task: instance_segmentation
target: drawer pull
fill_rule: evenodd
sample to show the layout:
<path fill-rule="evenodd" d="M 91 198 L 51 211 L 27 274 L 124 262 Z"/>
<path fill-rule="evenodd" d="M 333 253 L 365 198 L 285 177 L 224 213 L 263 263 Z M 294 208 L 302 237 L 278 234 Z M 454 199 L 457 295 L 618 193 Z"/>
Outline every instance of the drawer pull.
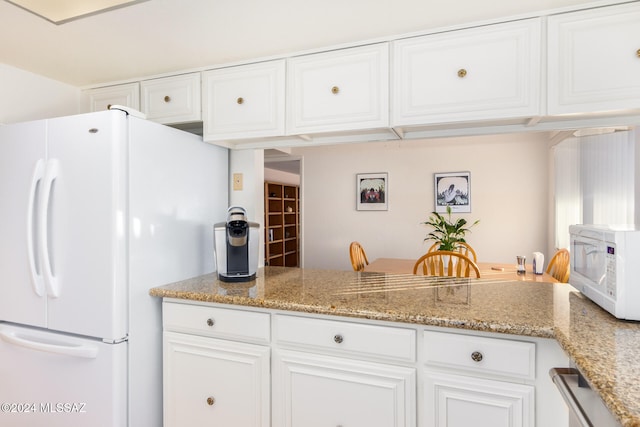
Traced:
<path fill-rule="evenodd" d="M 333 86 L 331 89 L 332 94 L 336 95 L 338 94 L 340 90 L 338 86 Z"/>
<path fill-rule="evenodd" d="M 215 402 L 215 399 L 212 397 L 208 397 L 206 401 L 209 406 L 213 406 Z"/>
<path fill-rule="evenodd" d="M 639 48 L 636 52 L 636 56 L 640 58 L 640 50 Z"/>
<path fill-rule="evenodd" d="M 476 362 L 479 362 L 483 360 L 483 355 L 482 353 L 478 351 L 474 351 L 471 355 L 471 359 Z"/>
<path fill-rule="evenodd" d="M 238 97 L 236 101 L 238 105 L 242 105 L 244 102 L 244 101 L 243 97 Z"/>
<path fill-rule="evenodd" d="M 459 78 L 464 78 L 467 74 L 467 70 L 465 69 L 462 69 L 458 70 L 457 74 Z"/>
<path fill-rule="evenodd" d="M 344 339 L 342 335 L 338 334 L 337 333 L 334 337 L 334 342 L 339 344 L 343 342 Z"/>
<path fill-rule="evenodd" d="M 214 319 L 210 318 L 208 318 L 206 322 L 209 327 L 214 326 L 215 322 Z"/>
<path fill-rule="evenodd" d="M 164 101 L 165 103 L 169 103 L 171 100 L 170 95 L 169 97 L 168 95 L 164 97 Z"/>

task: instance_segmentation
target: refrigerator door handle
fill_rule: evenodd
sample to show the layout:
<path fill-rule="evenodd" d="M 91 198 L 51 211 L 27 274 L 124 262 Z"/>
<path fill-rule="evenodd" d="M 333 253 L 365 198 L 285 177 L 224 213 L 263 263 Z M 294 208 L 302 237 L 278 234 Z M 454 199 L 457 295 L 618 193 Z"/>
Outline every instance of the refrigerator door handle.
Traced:
<path fill-rule="evenodd" d="M 61 342 L 56 344 L 49 342 L 44 342 L 19 336 L 15 331 L 0 330 L 0 338 L 4 341 L 11 344 L 32 350 L 41 351 L 81 358 L 88 358 L 93 359 L 97 357 L 98 352 L 98 348 L 95 346 L 84 344 L 79 345 L 70 343 L 65 344 Z"/>
<path fill-rule="evenodd" d="M 40 297 L 44 296 L 44 288 L 43 277 L 38 264 L 37 244 L 34 245 L 34 234 L 36 240 L 39 236 L 37 231 L 39 226 L 36 213 L 37 207 L 36 203 L 44 172 L 44 159 L 39 159 L 35 165 L 30 186 L 27 213 L 27 226 L 26 235 L 29 269 L 31 277 L 31 281 L 35 292 Z"/>
<path fill-rule="evenodd" d="M 40 232 L 41 240 L 40 244 L 42 267 L 44 274 L 44 281 L 49 297 L 55 298 L 59 297 L 60 291 L 52 264 L 52 258 L 49 249 L 51 237 L 51 231 L 49 227 L 50 219 L 50 210 L 53 198 L 53 191 L 55 182 L 58 176 L 59 164 L 57 159 L 49 159 L 46 165 L 44 177 L 42 201 L 41 205 L 42 213 L 40 217 Z"/>

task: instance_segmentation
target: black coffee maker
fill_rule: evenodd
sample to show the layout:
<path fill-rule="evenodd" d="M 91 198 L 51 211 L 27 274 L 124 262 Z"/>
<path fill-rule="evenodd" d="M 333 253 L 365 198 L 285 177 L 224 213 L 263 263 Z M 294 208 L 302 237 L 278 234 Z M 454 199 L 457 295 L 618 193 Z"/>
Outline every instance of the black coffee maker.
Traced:
<path fill-rule="evenodd" d="M 230 282 L 244 282 L 254 280 L 257 272 L 259 247 L 259 224 L 247 221 L 246 209 L 238 206 L 231 206 L 227 212 L 227 221 L 214 224 L 214 248 L 218 277 L 221 281 Z"/>

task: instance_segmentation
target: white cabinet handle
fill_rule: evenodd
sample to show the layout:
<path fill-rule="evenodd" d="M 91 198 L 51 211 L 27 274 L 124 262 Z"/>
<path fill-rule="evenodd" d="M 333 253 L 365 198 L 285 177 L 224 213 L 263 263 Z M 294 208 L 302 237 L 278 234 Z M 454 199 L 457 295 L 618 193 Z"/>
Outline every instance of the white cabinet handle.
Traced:
<path fill-rule="evenodd" d="M 48 352 L 75 357 L 84 358 L 96 358 L 98 353 L 98 348 L 91 345 L 59 344 L 53 344 L 46 342 L 42 342 L 24 337 L 20 337 L 16 332 L 2 330 L 0 333 L 0 338 L 4 341 L 17 346 L 38 351 Z"/>

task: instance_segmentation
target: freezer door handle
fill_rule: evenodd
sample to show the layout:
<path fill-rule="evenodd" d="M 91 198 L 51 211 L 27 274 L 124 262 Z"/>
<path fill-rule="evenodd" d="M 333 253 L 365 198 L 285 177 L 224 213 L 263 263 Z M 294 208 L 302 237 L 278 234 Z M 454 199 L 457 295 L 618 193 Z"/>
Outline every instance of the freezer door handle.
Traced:
<path fill-rule="evenodd" d="M 44 284 L 43 279 L 38 262 L 37 245 L 34 241 L 39 238 L 38 229 L 39 225 L 36 211 L 38 207 L 36 203 L 44 173 L 44 159 L 39 159 L 36 163 L 32 177 L 29 193 L 29 197 L 27 211 L 27 226 L 26 235 L 29 269 L 31 277 L 31 281 L 35 292 L 38 296 L 44 296 Z"/>
<path fill-rule="evenodd" d="M 21 336 L 18 332 L 14 331 L 0 330 L 0 338 L 5 342 L 28 349 L 47 352 L 75 357 L 93 359 L 97 357 L 98 351 L 98 347 L 88 344 L 62 343 L 63 342 L 56 343 L 39 341 L 34 337 L 29 337 Z"/>
<path fill-rule="evenodd" d="M 40 232 L 41 240 L 40 244 L 42 267 L 44 274 L 44 281 L 49 297 L 57 298 L 60 294 L 58 283 L 52 263 L 52 258 L 50 253 L 51 235 L 51 230 L 49 226 L 51 214 L 50 210 L 53 199 L 53 194 L 54 184 L 58 176 L 58 171 L 59 165 L 57 159 L 51 159 L 47 161 L 44 176 L 43 191 L 41 207 L 42 211 L 40 218 Z"/>

